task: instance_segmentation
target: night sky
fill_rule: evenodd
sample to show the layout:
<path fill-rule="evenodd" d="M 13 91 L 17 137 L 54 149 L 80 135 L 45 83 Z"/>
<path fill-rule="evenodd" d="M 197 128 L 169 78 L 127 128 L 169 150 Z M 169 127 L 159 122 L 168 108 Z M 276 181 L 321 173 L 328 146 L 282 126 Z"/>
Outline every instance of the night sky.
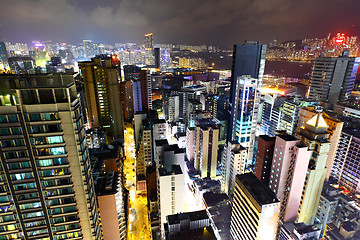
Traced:
<path fill-rule="evenodd" d="M 50 40 L 58 42 L 66 41 L 72 43 L 78 43 L 85 39 L 90 39 L 96 42 L 112 43 L 117 42 L 133 42 L 142 43 L 144 32 L 154 32 L 154 43 L 207 44 L 228 47 L 235 43 L 240 43 L 244 40 L 259 40 L 266 43 L 278 36 L 279 41 L 302 39 L 308 37 L 325 37 L 329 33 L 343 32 L 358 35 L 360 31 L 360 0 L 177 0 L 45 0 L 0 0 L 0 41 L 30 42 L 34 40 Z"/>

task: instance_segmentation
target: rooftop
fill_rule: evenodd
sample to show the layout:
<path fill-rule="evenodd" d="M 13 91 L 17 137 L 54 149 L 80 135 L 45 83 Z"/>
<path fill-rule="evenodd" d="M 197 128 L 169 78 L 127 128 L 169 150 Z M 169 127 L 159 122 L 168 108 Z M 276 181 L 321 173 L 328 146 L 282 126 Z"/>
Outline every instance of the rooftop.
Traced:
<path fill-rule="evenodd" d="M 291 135 L 287 134 L 279 134 L 281 135 L 277 135 L 277 136 L 286 141 L 297 141 L 298 139 Z"/>
<path fill-rule="evenodd" d="M 171 168 L 173 170 L 169 171 L 165 171 L 167 170 L 164 168 L 159 168 L 159 175 L 162 176 L 178 175 L 183 173 L 181 169 L 180 165 L 172 165 Z"/>
<path fill-rule="evenodd" d="M 251 172 L 240 175 L 236 175 L 236 182 L 237 184 L 241 183 L 247 190 L 258 203 L 260 206 L 274 203 L 278 203 L 279 201 L 276 197 L 276 195 L 266 186 L 258 180 L 255 175 Z"/>
<path fill-rule="evenodd" d="M 271 137 L 267 135 L 260 135 L 259 138 L 260 138 L 267 142 L 271 141 L 275 141 L 276 138 L 275 137 Z"/>

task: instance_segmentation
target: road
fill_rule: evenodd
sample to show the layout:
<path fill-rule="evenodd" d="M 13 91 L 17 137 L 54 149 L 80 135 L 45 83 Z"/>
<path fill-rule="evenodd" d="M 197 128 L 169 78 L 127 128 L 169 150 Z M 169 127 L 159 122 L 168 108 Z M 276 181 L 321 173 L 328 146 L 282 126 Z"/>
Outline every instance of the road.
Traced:
<path fill-rule="evenodd" d="M 129 190 L 129 207 L 128 230 L 128 240 L 152 240 L 151 230 L 151 226 L 149 220 L 149 214 L 147 206 L 147 198 L 145 194 L 137 194 L 136 189 L 136 171 L 135 173 L 136 165 L 135 147 L 134 136 L 134 131 L 130 124 L 125 123 L 125 154 L 126 158 L 124 162 L 124 166 L 125 184 L 126 189 Z"/>

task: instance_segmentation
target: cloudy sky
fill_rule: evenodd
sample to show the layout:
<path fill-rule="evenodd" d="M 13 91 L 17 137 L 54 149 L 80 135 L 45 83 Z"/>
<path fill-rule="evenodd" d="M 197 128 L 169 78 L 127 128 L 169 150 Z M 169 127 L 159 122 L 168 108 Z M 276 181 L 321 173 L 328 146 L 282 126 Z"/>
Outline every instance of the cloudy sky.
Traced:
<path fill-rule="evenodd" d="M 65 41 L 73 43 L 77 43 L 85 39 L 90 39 L 96 42 L 112 43 L 117 42 L 133 42 L 142 43 L 144 32 L 154 32 L 154 43 L 214 44 L 220 46 L 230 46 L 234 43 L 240 43 L 244 40 L 259 40 L 266 43 L 278 36 L 279 41 L 302 39 L 308 37 L 323 37 L 330 33 L 342 32 L 359 35 L 360 31 L 360 0 L 176 0 L 33 0 L 0 0 L 0 41 L 8 41 L 29 42 L 33 40 L 50 40 L 60 42 Z"/>

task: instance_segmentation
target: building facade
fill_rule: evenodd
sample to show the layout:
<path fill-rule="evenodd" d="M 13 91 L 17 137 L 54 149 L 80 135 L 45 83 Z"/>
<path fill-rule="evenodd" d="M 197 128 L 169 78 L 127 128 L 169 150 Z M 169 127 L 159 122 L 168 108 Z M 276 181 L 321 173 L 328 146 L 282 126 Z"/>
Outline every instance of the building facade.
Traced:
<path fill-rule="evenodd" d="M 279 212 L 280 204 L 274 193 L 257 179 L 253 173 L 248 173 L 236 176 L 235 187 L 232 212 L 231 217 L 230 232 L 232 240 L 275 240 L 278 223 Z"/>
<path fill-rule="evenodd" d="M 23 76 L 5 75 L 1 76 L 1 99 L 0 114 L 1 122 L 0 126 L 1 136 L 1 182 L 1 226 L 0 237 L 6 239 L 102 239 L 102 232 L 86 143 L 84 124 L 73 75 L 69 74 L 61 75 L 51 75 L 37 76 L 33 75 Z"/>

